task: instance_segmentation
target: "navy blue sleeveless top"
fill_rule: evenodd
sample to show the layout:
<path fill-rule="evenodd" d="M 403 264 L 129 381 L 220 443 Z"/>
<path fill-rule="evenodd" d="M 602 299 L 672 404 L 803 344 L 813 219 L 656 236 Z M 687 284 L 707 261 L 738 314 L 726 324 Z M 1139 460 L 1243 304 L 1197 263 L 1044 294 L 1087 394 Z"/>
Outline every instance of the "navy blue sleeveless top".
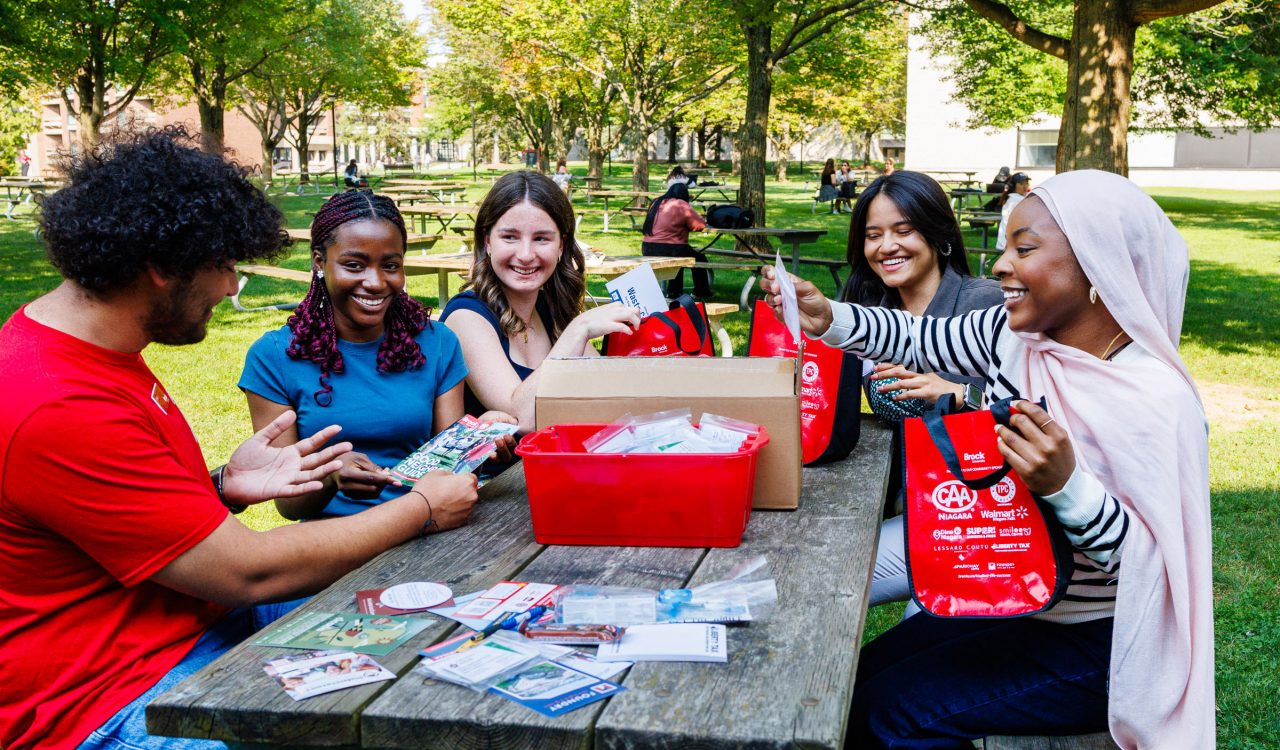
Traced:
<path fill-rule="evenodd" d="M 515 372 L 522 381 L 526 379 L 533 373 L 534 369 L 518 363 L 511 359 L 509 339 L 502 327 L 497 316 L 476 294 L 473 290 L 467 290 L 450 298 L 439 318 L 444 323 L 452 313 L 458 310 L 467 310 L 477 313 L 489 323 L 495 332 L 501 344 L 504 353 Z M 464 409 L 467 414 L 477 416 L 489 410 L 479 400 L 468 385 L 464 388 Z M 551 331 L 550 312 L 541 296 L 534 307 L 546 331 Z"/>

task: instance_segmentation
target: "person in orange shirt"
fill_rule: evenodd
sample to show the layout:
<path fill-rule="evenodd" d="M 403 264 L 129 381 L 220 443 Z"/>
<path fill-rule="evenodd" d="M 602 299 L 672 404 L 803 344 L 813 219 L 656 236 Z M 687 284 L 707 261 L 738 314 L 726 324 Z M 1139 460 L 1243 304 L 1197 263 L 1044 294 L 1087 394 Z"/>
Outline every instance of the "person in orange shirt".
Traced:
<path fill-rule="evenodd" d="M 699 262 L 706 262 L 706 256 L 692 248 L 688 240 L 690 231 L 700 231 L 706 227 L 705 219 L 692 208 L 687 185 L 681 181 L 670 185 L 665 195 L 655 200 L 650 207 L 643 226 L 642 255 L 662 257 L 693 257 Z M 693 268 L 694 296 L 702 298 L 712 296 L 709 273 L 706 269 Z M 665 295 L 669 298 L 677 298 L 683 293 L 684 269 L 680 269 L 674 278 L 667 283 Z"/>

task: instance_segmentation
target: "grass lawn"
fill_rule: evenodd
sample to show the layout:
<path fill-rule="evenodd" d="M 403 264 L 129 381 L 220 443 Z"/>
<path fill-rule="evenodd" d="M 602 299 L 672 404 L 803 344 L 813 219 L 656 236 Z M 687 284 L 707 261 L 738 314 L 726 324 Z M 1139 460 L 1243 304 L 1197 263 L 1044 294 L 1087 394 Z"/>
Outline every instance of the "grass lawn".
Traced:
<path fill-rule="evenodd" d="M 1155 188 L 1151 192 L 1190 244 L 1192 271 L 1181 352 L 1200 386 L 1210 420 L 1211 484 L 1214 522 L 1217 673 L 1220 748 L 1280 748 L 1280 715 L 1274 685 L 1280 666 L 1280 558 L 1280 462 L 1280 260 L 1280 193 Z M 248 346 L 264 331 L 283 325 L 288 312 L 239 313 L 225 303 L 216 310 L 204 343 L 178 349 L 152 345 L 144 355 L 189 419 L 211 466 L 224 462 L 234 446 L 250 434 L 248 410 L 236 384 Z M 56 285 L 59 275 L 46 263 L 28 213 L 20 221 L 0 221 L 0 319 L 7 319 L 18 306 Z M 796 182 L 769 185 L 769 225 L 828 230 L 821 242 L 803 247 L 804 255 L 844 258 L 849 215 L 810 214 L 812 187 Z M 638 255 L 640 237 L 624 216 L 611 223 L 622 230 L 603 235 L 599 201 L 587 206 L 579 192 L 573 202 L 583 216 L 580 239 L 612 254 Z M 257 279 L 246 304 L 300 299 L 303 290 L 298 283 Z M 277 197 L 292 226 L 305 227 L 322 198 L 312 195 Z M 718 300 L 735 302 L 746 272 L 720 272 L 714 282 Z M 872 611 L 867 630 L 869 637 L 892 625 L 902 608 L 888 606 Z M 270 508 L 257 505 L 241 517 L 257 529 L 285 522 Z M 744 352 L 749 316 L 741 311 L 726 322 L 738 352 Z M 409 291 L 434 306 L 434 279 L 412 278 Z M 836 291 L 826 271 L 810 267 L 805 273 L 830 294 Z M 629 167 L 616 167 L 608 187 L 629 188 Z M 285 265 L 306 269 L 306 248 L 298 247 Z M 469 199 L 478 201 L 489 182 L 484 178 Z M 970 234 L 969 245 L 979 245 L 977 232 Z M 654 164 L 655 176 L 665 169 Z"/>

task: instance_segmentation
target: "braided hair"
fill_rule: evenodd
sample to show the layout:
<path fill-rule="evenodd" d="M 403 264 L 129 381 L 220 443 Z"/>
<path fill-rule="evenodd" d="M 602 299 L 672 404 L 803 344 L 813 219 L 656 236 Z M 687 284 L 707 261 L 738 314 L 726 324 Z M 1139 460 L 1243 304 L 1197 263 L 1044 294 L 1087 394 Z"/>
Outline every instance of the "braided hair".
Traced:
<path fill-rule="evenodd" d="M 324 280 L 313 271 L 310 290 L 286 324 L 294 334 L 286 353 L 292 359 L 310 361 L 321 367 L 320 388 L 312 395 L 319 406 L 326 407 L 332 404 L 332 387 L 329 381 L 330 374 L 344 372 L 345 365 L 337 344 L 338 339 L 332 304 Z M 322 257 L 332 245 L 337 228 L 351 221 L 384 220 L 398 227 L 402 240 L 402 250 L 407 250 L 407 232 L 402 216 L 391 198 L 364 190 L 334 194 L 317 212 L 310 229 L 312 255 Z M 377 353 L 377 371 L 381 373 L 419 369 L 426 361 L 414 337 L 430 325 L 430 310 L 401 289 L 392 299 L 384 320 L 384 336 Z"/>

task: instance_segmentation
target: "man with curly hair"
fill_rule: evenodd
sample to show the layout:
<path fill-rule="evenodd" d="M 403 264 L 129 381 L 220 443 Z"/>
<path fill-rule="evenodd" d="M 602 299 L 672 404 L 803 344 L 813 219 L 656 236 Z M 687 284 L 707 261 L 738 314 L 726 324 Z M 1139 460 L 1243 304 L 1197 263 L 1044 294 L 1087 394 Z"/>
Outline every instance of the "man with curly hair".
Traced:
<path fill-rule="evenodd" d="M 340 429 L 335 425 L 293 445 L 272 445 L 296 420 L 287 411 L 237 449 L 226 465 L 211 472 L 178 406 L 142 360 L 141 351 L 152 342 L 179 345 L 201 341 L 216 304 L 236 290 L 235 262 L 275 256 L 286 242 L 280 213 L 227 160 L 199 152 L 182 129 L 165 129 L 102 145 L 72 161 L 68 186 L 45 200 L 41 225 L 51 261 L 65 278 L 56 289 L 22 307 L 0 329 L 0 389 L 7 397 L 0 419 L 0 613 L 0 747 L 208 748 L 222 743 L 147 736 L 144 713 L 146 703 L 262 626 L 277 612 L 258 605 L 312 594 L 382 551 L 432 526 L 465 516 L 476 499 L 474 476 L 457 477 L 429 499 L 415 491 L 354 516 L 254 532 L 231 515 L 243 505 L 316 491 L 351 443 L 324 446 Z"/>

